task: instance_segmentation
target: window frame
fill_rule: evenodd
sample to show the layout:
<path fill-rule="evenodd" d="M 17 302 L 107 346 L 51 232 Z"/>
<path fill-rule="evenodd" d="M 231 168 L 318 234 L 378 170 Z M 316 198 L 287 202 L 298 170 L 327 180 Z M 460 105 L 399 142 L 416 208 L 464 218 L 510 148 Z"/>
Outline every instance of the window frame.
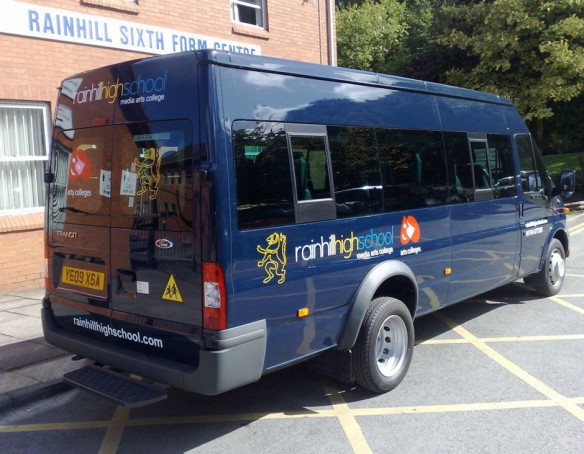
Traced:
<path fill-rule="evenodd" d="M 30 102 L 8 101 L 0 100 L 0 113 L 4 108 L 28 110 L 40 110 L 42 114 L 42 136 L 44 143 L 43 155 L 29 156 L 4 156 L 0 153 L 0 163 L 11 162 L 44 162 L 43 174 L 45 171 L 49 157 L 50 146 L 51 142 L 51 124 L 49 104 L 44 102 Z M 40 212 L 44 211 L 46 195 L 44 189 L 44 184 L 43 175 L 40 175 L 40 180 L 38 183 L 43 186 L 41 202 L 38 206 L 33 206 L 14 208 L 0 209 L 0 216 L 5 215 L 23 214 Z"/>
<path fill-rule="evenodd" d="M 230 0 L 230 6 L 231 22 L 238 24 L 242 24 L 246 26 L 255 27 L 262 29 L 266 29 L 266 0 L 259 0 L 259 4 L 252 3 L 253 0 Z M 254 24 L 240 20 L 240 13 L 239 8 L 241 7 L 256 10 L 256 23 Z"/>
<path fill-rule="evenodd" d="M 290 168 L 292 179 L 296 222 L 297 224 L 336 219 L 336 206 L 334 196 L 334 183 L 331 162 L 331 157 L 327 129 L 326 125 L 308 124 L 292 124 L 286 123 L 285 126 Z M 323 142 L 325 155 L 329 197 L 322 197 L 312 200 L 299 200 L 297 184 L 298 178 L 294 167 L 293 144 L 291 140 L 295 138 L 323 139 Z"/>

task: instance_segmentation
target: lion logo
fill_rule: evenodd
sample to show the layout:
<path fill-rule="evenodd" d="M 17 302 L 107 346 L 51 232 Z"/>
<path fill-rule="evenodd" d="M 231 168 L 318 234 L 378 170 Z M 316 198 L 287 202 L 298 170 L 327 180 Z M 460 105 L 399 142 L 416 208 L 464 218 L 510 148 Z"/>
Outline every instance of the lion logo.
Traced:
<path fill-rule="evenodd" d="M 286 270 L 285 272 L 286 260 L 286 236 L 282 233 L 277 233 L 277 232 L 268 236 L 266 239 L 267 246 L 264 248 L 259 245 L 257 247 L 257 251 L 264 256 L 257 264 L 258 268 L 263 268 L 267 275 L 263 282 L 265 284 L 269 283 L 275 276 L 279 276 L 278 284 L 282 284 L 285 280 Z"/>
<path fill-rule="evenodd" d="M 145 151 L 143 160 L 139 162 L 138 158 L 135 158 L 134 162 L 139 168 L 137 175 L 137 181 L 139 182 L 140 188 L 136 195 L 141 195 L 148 192 L 150 200 L 156 199 L 158 193 L 160 177 L 161 156 L 160 151 L 154 148 L 150 148 Z"/>

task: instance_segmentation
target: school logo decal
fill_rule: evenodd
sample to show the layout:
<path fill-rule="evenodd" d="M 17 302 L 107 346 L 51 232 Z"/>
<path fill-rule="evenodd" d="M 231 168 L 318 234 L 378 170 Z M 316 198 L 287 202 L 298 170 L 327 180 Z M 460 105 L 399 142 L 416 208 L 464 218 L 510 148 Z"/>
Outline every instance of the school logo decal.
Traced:
<path fill-rule="evenodd" d="M 414 243 L 418 242 L 420 238 L 420 228 L 418 223 L 416 219 L 412 216 L 404 216 L 402 222 L 401 227 L 400 240 L 403 245 L 407 245 L 410 241 Z"/>
<path fill-rule="evenodd" d="M 139 168 L 137 175 L 137 181 L 139 182 L 140 188 L 136 195 L 141 195 L 148 192 L 150 200 L 156 199 L 158 193 L 160 178 L 161 155 L 160 151 L 154 148 L 150 148 L 145 151 L 142 159 L 135 158 L 134 162 Z"/>
<path fill-rule="evenodd" d="M 286 265 L 286 236 L 282 233 L 277 233 L 277 232 L 268 236 L 266 239 L 267 246 L 264 248 L 259 245 L 257 246 L 257 250 L 263 257 L 257 264 L 258 268 L 263 268 L 267 275 L 263 282 L 265 284 L 269 283 L 275 276 L 279 276 L 278 284 L 282 284 L 285 280 L 286 273 L 285 269 Z"/>

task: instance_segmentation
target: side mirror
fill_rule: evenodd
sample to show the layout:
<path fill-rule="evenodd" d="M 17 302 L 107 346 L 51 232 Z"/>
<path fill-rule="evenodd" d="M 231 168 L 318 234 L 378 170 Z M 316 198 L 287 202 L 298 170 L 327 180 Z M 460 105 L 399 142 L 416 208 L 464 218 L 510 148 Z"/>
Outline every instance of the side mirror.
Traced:
<path fill-rule="evenodd" d="M 569 198 L 573 196 L 575 189 L 576 177 L 575 179 L 576 174 L 574 170 L 565 170 L 561 172 L 560 179 L 560 183 L 561 195 L 565 198 Z"/>

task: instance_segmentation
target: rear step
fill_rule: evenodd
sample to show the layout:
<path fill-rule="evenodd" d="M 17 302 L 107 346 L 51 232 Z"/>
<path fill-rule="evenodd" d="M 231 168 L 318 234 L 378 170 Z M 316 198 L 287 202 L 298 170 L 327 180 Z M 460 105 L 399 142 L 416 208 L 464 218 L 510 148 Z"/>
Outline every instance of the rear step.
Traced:
<path fill-rule="evenodd" d="M 66 383 L 82 389 L 126 407 L 134 408 L 146 405 L 163 400 L 168 396 L 166 390 L 160 387 L 141 382 L 130 377 L 93 365 L 91 365 L 65 374 L 63 378 Z"/>

